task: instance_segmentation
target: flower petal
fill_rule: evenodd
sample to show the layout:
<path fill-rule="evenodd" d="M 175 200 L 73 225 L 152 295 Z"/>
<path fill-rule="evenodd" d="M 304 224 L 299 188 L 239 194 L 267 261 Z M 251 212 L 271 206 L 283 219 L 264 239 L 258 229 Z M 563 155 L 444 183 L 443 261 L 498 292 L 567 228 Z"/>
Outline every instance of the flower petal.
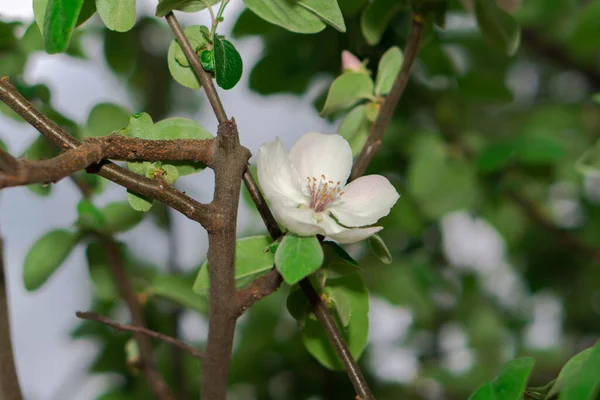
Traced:
<path fill-rule="evenodd" d="M 326 179 L 344 185 L 347 180 L 351 170 L 352 164 L 352 152 L 349 144 L 342 136 L 335 134 L 325 134 L 310 132 L 302 136 L 290 150 L 289 158 L 298 175 L 303 187 L 305 184 L 308 176 L 311 180 L 313 177 L 319 180 L 323 174 Z"/>
<path fill-rule="evenodd" d="M 346 229 L 337 234 L 327 235 L 332 239 L 343 244 L 348 243 L 352 243 L 364 240 L 365 239 L 382 230 L 384 227 L 375 226 L 377 227 L 360 228 L 356 228 Z"/>
<path fill-rule="evenodd" d="M 324 233 L 323 229 L 318 224 L 314 217 L 314 210 L 307 208 L 299 208 L 291 206 L 274 201 L 275 202 L 271 202 L 271 208 L 277 221 L 287 229 L 292 232 L 301 236 L 310 236 Z"/>
<path fill-rule="evenodd" d="M 373 224 L 383 217 L 389 214 L 391 208 L 396 202 L 400 196 L 391 184 L 388 179 L 380 175 L 369 175 L 358 178 L 343 188 L 343 194 L 340 200 L 327 208 L 337 219 L 340 223 L 346 226 L 353 227 L 364 226 Z"/>
<path fill-rule="evenodd" d="M 295 206 L 306 203 L 304 195 L 302 193 L 300 181 L 290 162 L 287 154 L 280 139 L 276 138 L 273 142 L 263 144 L 258 151 L 257 166 L 258 178 L 262 189 L 266 197 L 273 201 L 289 203 Z"/>

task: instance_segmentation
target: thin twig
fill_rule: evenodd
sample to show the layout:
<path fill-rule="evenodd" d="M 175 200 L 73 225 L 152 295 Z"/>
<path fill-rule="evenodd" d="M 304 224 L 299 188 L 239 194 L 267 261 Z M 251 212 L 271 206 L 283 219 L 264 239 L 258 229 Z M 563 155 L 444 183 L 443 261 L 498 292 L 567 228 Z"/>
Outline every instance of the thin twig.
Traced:
<path fill-rule="evenodd" d="M 423 33 L 424 21 L 420 15 L 413 14 L 411 18 L 410 30 L 406 46 L 404 50 L 404 56 L 401 69 L 394 83 L 390 92 L 386 97 L 381 107 L 377 118 L 371 128 L 367 139 L 360 153 L 355 159 L 350 178 L 350 181 L 355 179 L 363 175 L 371 161 L 380 148 L 384 135 L 396 108 L 408 82 L 409 76 L 418 52 Z"/>
<path fill-rule="evenodd" d="M 179 339 L 157 332 L 153 331 L 142 326 L 123 324 L 93 312 L 85 312 L 77 311 L 76 314 L 78 318 L 99 322 L 112 328 L 116 331 L 124 331 L 138 333 L 162 341 L 187 352 L 193 357 L 201 360 L 203 356 L 203 352 L 195 347 Z"/>
<path fill-rule="evenodd" d="M 169 12 L 165 17 L 166 20 L 188 60 L 192 69 L 199 80 L 209 101 L 219 123 L 224 122 L 228 120 L 227 115 L 222 104 L 213 82 L 211 75 L 203 69 L 198 56 L 195 52 L 173 12 Z"/>
<path fill-rule="evenodd" d="M 101 161 L 98 165 L 93 165 L 86 170 L 90 173 L 95 173 L 122 186 L 136 193 L 159 201 L 177 210 L 189 218 L 198 222 L 208 229 L 215 220 L 213 207 L 209 204 L 202 204 L 174 188 L 161 179 L 150 179 L 118 166 L 109 161 Z M 76 149 L 81 143 L 58 125 L 44 115 L 19 93 L 6 77 L 1 77 L 0 82 L 0 99 L 25 120 L 56 145 L 64 149 Z"/>
<path fill-rule="evenodd" d="M 132 325 L 144 328 L 144 320 L 141 306 L 125 271 L 121 254 L 117 244 L 111 237 L 105 236 L 100 236 L 100 240 L 105 248 L 111 271 L 114 276 L 116 285 L 120 296 L 125 302 L 131 315 Z M 139 348 L 142 363 L 141 367 L 147 383 L 155 397 L 162 400 L 174 400 L 174 396 L 170 389 L 158 371 L 156 365 L 152 356 L 153 352 L 152 344 L 147 335 L 138 332 L 134 335 Z"/>
<path fill-rule="evenodd" d="M 0 399 L 5 400 L 21 400 L 23 399 L 14 360 L 14 355 L 11 340 L 10 317 L 8 303 L 8 297 L 5 273 L 3 246 L 2 238 L 0 238 Z"/>

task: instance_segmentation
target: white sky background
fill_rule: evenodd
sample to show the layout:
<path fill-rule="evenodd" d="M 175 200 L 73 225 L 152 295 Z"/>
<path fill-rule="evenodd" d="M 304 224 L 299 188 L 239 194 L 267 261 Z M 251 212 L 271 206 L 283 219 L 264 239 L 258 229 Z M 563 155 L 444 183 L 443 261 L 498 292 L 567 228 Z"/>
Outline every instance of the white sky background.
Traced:
<path fill-rule="evenodd" d="M 11 188 L 0 193 L 0 231 L 5 240 L 5 254 L 8 276 L 14 345 L 19 375 L 28 400 L 92 400 L 106 382 L 106 377 L 87 375 L 86 368 L 97 351 L 91 342 L 70 340 L 68 333 L 77 323 L 75 311 L 89 308 L 91 290 L 83 248 L 78 248 L 63 267 L 40 289 L 34 293 L 25 292 L 21 276 L 22 263 L 31 244 L 42 234 L 51 229 L 67 227 L 75 221 L 75 207 L 80 197 L 71 182 L 64 180 L 55 185 L 51 196 L 46 198 L 34 196 L 26 188 Z M 241 83 L 232 91 L 220 91 L 227 112 L 235 117 L 240 128 L 241 140 L 254 154 L 262 143 L 279 136 L 288 148 L 304 133 L 311 131 L 335 133 L 335 126 L 320 118 L 311 105 L 312 94 L 303 98 L 286 95 L 263 97 L 249 91 L 247 82 L 251 67 L 260 55 L 261 43 L 255 38 L 235 42 L 246 65 Z M 105 65 L 100 44 L 89 40 L 86 45 L 90 60 L 80 60 L 60 55 L 37 54 L 28 63 L 25 76 L 29 83 L 45 83 L 52 89 L 53 106 L 76 121 L 83 124 L 90 109 L 99 102 L 106 101 L 129 105 L 127 93 Z M 501 271 L 514 286 L 495 284 L 492 292 L 515 293 L 514 274 L 506 262 L 503 239 L 484 221 L 473 221 L 465 214 L 454 214 L 445 219 L 443 227 L 450 262 L 461 267 L 466 261 L 476 268 L 481 263 L 482 279 L 490 279 L 492 270 Z M 397 344 L 411 324 L 411 311 L 392 306 L 379 299 L 373 299 L 371 344 L 377 366 L 385 362 L 387 373 L 394 370 L 394 376 L 380 376 L 387 380 L 407 381 L 414 377 L 417 370 L 416 355 L 407 348 L 391 348 L 394 337 L 388 337 L 393 327 Z M 198 265 L 204 257 L 206 249 L 206 235 L 199 225 L 179 215 L 175 221 L 176 233 L 181 239 L 178 260 L 183 267 Z M 135 252 L 157 263 L 166 258 L 166 240 L 147 222 L 124 236 Z M 7 144 L 12 154 L 19 155 L 38 134 L 32 127 L 0 116 L 0 136 Z M 212 174 L 206 171 L 183 180 L 183 185 L 188 193 L 202 201 L 210 201 L 212 190 Z M 32 21 L 31 2 L 26 0 L 0 0 L 0 20 L 10 20 L 16 17 L 26 22 Z M 209 130 L 216 131 L 216 121 L 207 102 L 203 102 L 203 108 L 193 117 Z M 99 204 L 125 199 L 125 190 L 110 183 L 109 188 L 98 200 Z M 229 32 L 241 8 L 241 2 L 231 2 L 225 14 L 224 30 Z M 181 15 L 182 24 L 208 23 L 209 19 L 205 12 L 191 15 Z M 138 13 L 153 14 L 155 0 L 138 0 Z M 241 211 L 240 229 L 251 228 L 247 211 Z M 469 231 L 477 240 L 465 240 Z M 470 359 L 468 352 L 461 360 Z M 464 354 L 466 344 L 459 349 Z M 79 380 L 83 384 L 73 386 Z"/>

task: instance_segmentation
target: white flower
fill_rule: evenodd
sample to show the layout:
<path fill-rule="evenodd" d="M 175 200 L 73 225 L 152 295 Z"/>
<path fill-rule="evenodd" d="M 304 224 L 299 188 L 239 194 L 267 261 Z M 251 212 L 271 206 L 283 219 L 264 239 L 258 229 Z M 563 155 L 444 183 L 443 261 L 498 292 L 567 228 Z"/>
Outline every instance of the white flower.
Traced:
<path fill-rule="evenodd" d="M 342 136 L 334 134 L 311 133 L 304 134 L 293 147 L 288 155 L 279 138 L 272 142 L 262 145 L 258 153 L 257 165 L 259 182 L 277 220 L 286 228 L 292 232 L 302 236 L 321 235 L 327 236 L 341 243 L 350 243 L 362 240 L 381 230 L 383 227 L 364 227 L 373 224 L 382 217 L 386 216 L 399 197 L 395 189 L 385 177 L 378 175 L 363 176 L 346 185 L 352 166 L 352 153 L 349 144 Z"/>

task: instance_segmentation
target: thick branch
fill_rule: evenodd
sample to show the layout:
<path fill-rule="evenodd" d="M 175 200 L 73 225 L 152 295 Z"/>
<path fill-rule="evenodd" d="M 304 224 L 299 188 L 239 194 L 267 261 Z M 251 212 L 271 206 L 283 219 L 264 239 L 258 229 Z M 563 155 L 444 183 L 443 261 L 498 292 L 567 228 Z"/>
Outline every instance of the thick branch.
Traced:
<path fill-rule="evenodd" d="M 225 400 L 229 367 L 236 321 L 235 252 L 237 217 L 241 185 L 241 179 L 250 155 L 249 151 L 240 145 L 235 121 L 225 121 L 219 125 L 213 170 L 215 174 L 215 187 L 213 203 L 218 211 L 219 223 L 216 229 L 208 230 L 209 240 L 208 262 L 210 287 L 209 292 L 209 331 L 205 355 L 203 362 L 203 373 L 201 393 L 201 400 Z"/>
<path fill-rule="evenodd" d="M 7 286 L 4 271 L 4 265 L 3 242 L 0 237 L 0 399 L 5 400 L 22 400 L 23 398 L 19 384 L 12 347 L 11 339 L 10 318 L 9 314 Z"/>
<path fill-rule="evenodd" d="M 100 315 L 94 312 L 81 312 L 76 312 L 77 317 L 82 319 L 96 321 L 106 325 L 112 328 L 116 331 L 125 331 L 142 334 L 149 337 L 165 342 L 171 345 L 186 351 L 193 357 L 201 360 L 203 356 L 203 352 L 195 347 L 179 339 L 139 326 L 123 324 Z"/>
<path fill-rule="evenodd" d="M 213 148 L 213 139 L 203 140 L 182 139 L 178 140 L 146 140 L 118 135 L 111 135 L 106 137 L 85 139 L 81 145 L 73 149 L 67 150 L 54 158 L 43 160 L 15 160 L 16 164 L 11 164 L 13 171 L 3 171 L 0 167 L 0 188 L 25 185 L 36 183 L 44 183 L 55 182 L 76 172 L 84 169 L 105 159 L 110 159 L 130 161 L 159 161 L 163 160 L 203 162 L 211 165 Z"/>
<path fill-rule="evenodd" d="M 115 280 L 120 297 L 125 301 L 131 315 L 132 322 L 133 326 L 144 327 L 144 322 L 142 308 L 126 274 L 119 248 L 112 238 L 105 236 L 101 236 L 100 239 L 106 250 L 110 268 Z M 173 400 L 174 396 L 164 380 L 157 370 L 156 365 L 152 356 L 153 350 L 151 342 L 148 336 L 137 331 L 134 336 L 138 345 L 142 362 L 141 366 L 145 379 L 155 398 L 163 400 Z"/>
<path fill-rule="evenodd" d="M 205 227 L 210 227 L 214 221 L 212 217 L 213 206 L 202 204 L 172 187 L 163 180 L 157 179 L 150 179 L 118 166 L 109 161 L 103 161 L 98 164 L 93 165 L 86 170 L 91 173 L 95 173 L 124 187 L 138 194 L 152 198 L 173 208 L 185 215 L 189 218 L 198 222 Z M 44 115 L 25 99 L 4 76 L 0 81 L 0 99 L 47 138 L 56 145 L 64 149 L 76 149 L 81 143 Z"/>
<path fill-rule="evenodd" d="M 366 171 L 369 164 L 379 149 L 383 138 L 390 121 L 402 95 L 406 87 L 414 62 L 416 58 L 423 33 L 424 21 L 420 15 L 412 15 L 411 21 L 410 30 L 406 46 L 404 50 L 404 57 L 401 69 L 396 79 L 390 92 L 386 97 L 382 105 L 378 116 L 371 128 L 365 144 L 358 156 L 356 157 L 350 177 L 350 181 L 362 176 Z"/>

